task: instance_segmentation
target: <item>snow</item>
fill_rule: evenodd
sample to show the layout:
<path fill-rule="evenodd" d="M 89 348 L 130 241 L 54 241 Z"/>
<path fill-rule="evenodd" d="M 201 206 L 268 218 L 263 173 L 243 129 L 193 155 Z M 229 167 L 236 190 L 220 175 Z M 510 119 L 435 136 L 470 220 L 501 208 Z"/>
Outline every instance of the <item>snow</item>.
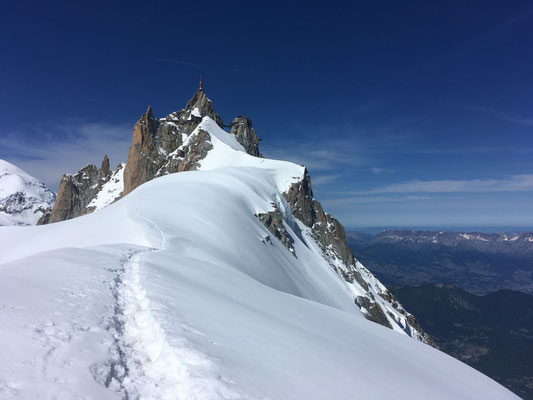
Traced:
<path fill-rule="evenodd" d="M 21 169 L 10 163 L 4 160 L 0 160 L 0 226 L 21 225 L 34 225 L 41 216 L 42 210 L 51 206 L 55 200 L 55 194 L 42 183 Z"/>
<path fill-rule="evenodd" d="M 439 351 L 365 319 L 353 302 L 353 294 L 332 268 L 297 220 L 285 227 L 294 240 L 295 257 L 274 237 L 269 243 L 263 239 L 270 234 L 254 214 L 271 210 L 274 202 L 290 218 L 281 193 L 303 176 L 303 166 L 248 156 L 234 138 L 205 116 L 200 127 L 210 133 L 213 147 L 197 171 L 172 174 L 149 181 L 126 196 L 95 213 L 64 222 L 36 227 L 0 227 L 0 341 L 10 345 L 0 347 L 0 399 L 68 398 L 116 399 L 121 398 L 163 399 L 451 399 L 511 399 L 518 398 L 491 379 Z"/>
<path fill-rule="evenodd" d="M 193 116 L 201 118 L 201 115 L 199 110 L 196 106 L 191 112 L 191 116 L 192 114 Z"/>
<path fill-rule="evenodd" d="M 121 163 L 118 167 L 116 171 L 113 173 L 108 182 L 105 183 L 100 190 L 95 198 L 89 203 L 88 208 L 92 207 L 96 208 L 93 210 L 95 211 L 99 210 L 107 206 L 115 201 L 119 198 L 124 188 L 124 184 L 123 175 L 124 171 L 125 163 Z"/>
<path fill-rule="evenodd" d="M 267 177 L 278 189 L 282 193 L 287 191 L 293 183 L 300 181 L 303 177 L 304 171 L 304 167 L 290 162 L 267 159 L 249 156 L 238 142 L 234 135 L 229 134 L 222 129 L 209 117 L 204 117 L 202 121 L 193 133 L 201 129 L 210 133 L 212 143 L 214 147 L 201 162 L 200 170 L 208 170 L 219 169 L 225 167 L 235 167 L 240 168 L 244 167 L 266 169 L 272 171 Z"/>

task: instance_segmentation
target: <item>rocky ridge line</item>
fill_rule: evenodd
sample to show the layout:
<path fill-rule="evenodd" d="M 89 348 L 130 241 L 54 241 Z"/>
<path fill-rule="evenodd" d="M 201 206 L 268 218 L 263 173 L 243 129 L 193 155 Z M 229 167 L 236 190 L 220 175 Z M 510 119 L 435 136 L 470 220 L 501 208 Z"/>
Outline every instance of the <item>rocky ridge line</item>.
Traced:
<path fill-rule="evenodd" d="M 324 257 L 329 263 L 333 270 L 345 280 L 348 285 L 356 286 L 364 291 L 364 295 L 356 295 L 354 301 L 361 310 L 366 318 L 387 327 L 392 328 L 391 323 L 396 323 L 409 335 L 436 347 L 431 337 L 422 329 L 414 316 L 406 311 L 385 286 L 380 283 L 363 265 L 356 260 L 346 242 L 346 234 L 344 228 L 340 222 L 329 214 L 325 213 L 320 202 L 314 199 L 311 183 L 311 179 L 306 169 L 303 179 L 299 182 L 293 184 L 287 192 L 283 194 L 291 209 L 292 215 L 310 229 L 311 235 L 320 246 Z M 386 309 L 385 304 L 390 305 L 398 314 Z M 368 282 L 375 282 L 370 286 Z"/>

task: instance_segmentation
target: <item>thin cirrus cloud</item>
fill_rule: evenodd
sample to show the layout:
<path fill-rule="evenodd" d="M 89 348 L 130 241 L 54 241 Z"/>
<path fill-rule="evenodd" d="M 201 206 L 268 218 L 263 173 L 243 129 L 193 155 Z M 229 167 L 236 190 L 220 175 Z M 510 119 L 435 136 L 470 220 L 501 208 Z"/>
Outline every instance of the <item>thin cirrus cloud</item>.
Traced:
<path fill-rule="evenodd" d="M 490 107 L 484 106 L 480 106 L 464 105 L 463 108 L 475 111 L 488 113 L 496 116 L 499 118 L 512 123 L 527 126 L 533 126 L 533 118 L 525 116 L 514 114 L 506 112 Z"/>
<path fill-rule="evenodd" d="M 415 180 L 393 184 L 365 191 L 357 192 L 360 194 L 395 193 L 464 193 L 487 192 L 512 192 L 533 191 L 533 174 L 523 174 L 519 175 L 513 175 L 503 179 L 486 179 L 464 180 L 441 180 L 425 181 Z"/>
<path fill-rule="evenodd" d="M 426 200 L 431 200 L 432 198 L 428 196 L 412 195 L 403 195 L 401 196 L 356 196 L 340 198 L 327 199 L 322 202 L 326 205 L 333 207 L 346 205 L 363 204 L 396 203 L 403 202 L 408 202 Z"/>
<path fill-rule="evenodd" d="M 35 128 L 30 132 L 3 132 L 0 136 L 0 157 L 16 165 L 35 177 L 41 180 L 52 189 L 56 191 L 61 176 L 66 173 L 74 173 L 89 163 L 99 165 L 105 154 L 109 156 L 112 166 L 116 165 L 120 162 L 126 161 L 128 149 L 131 139 L 131 126 L 123 124 L 82 123 L 66 122 L 43 127 Z"/>

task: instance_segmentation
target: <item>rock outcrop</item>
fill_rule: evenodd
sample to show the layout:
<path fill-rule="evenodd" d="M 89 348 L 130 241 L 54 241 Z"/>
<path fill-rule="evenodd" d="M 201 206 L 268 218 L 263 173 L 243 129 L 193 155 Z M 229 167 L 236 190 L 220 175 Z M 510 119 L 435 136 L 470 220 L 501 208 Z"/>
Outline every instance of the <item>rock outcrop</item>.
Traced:
<path fill-rule="evenodd" d="M 338 220 L 334 218 L 329 214 L 324 212 L 320 202 L 314 199 L 311 184 L 311 180 L 306 169 L 303 178 L 300 182 L 293 184 L 284 196 L 291 208 L 291 211 L 294 217 L 300 220 L 303 224 L 312 229 L 313 234 L 319 243 L 325 248 L 330 248 L 330 251 L 346 265 L 355 265 L 355 260 L 351 251 L 346 243 L 346 235 L 343 227 Z"/>
<path fill-rule="evenodd" d="M 379 324 L 387 327 L 392 329 L 392 327 L 388 319 L 383 310 L 377 303 L 373 302 L 370 298 L 362 296 L 357 296 L 356 300 L 356 304 L 362 308 L 365 312 L 364 313 L 365 317 L 370 320 Z"/>
<path fill-rule="evenodd" d="M 109 160 L 106 154 L 102 163 L 102 168 L 99 168 L 92 164 L 87 165 L 74 175 L 66 174 L 61 178 L 55 203 L 52 208 L 46 210 L 42 216 L 37 222 L 37 225 L 44 225 L 50 223 L 58 222 L 74 218 L 87 213 L 86 208 L 102 187 L 109 179 L 110 175 L 109 166 Z"/>
<path fill-rule="evenodd" d="M 234 135 L 239 143 L 242 145 L 248 154 L 258 157 L 262 157 L 259 151 L 259 140 L 257 136 L 256 132 L 252 127 L 252 121 L 246 117 L 241 115 L 235 118 L 230 124 L 230 133 Z"/>
<path fill-rule="evenodd" d="M 207 153 L 211 147 L 209 134 L 203 131 L 191 136 L 195 129 L 205 116 L 211 117 L 220 127 L 224 126 L 222 120 L 214 110 L 211 102 L 202 89 L 198 89 L 183 110 L 172 113 L 165 118 L 159 119 L 154 118 L 150 106 L 147 111 L 134 126 L 132 141 L 124 174 L 124 196 L 140 185 L 156 177 L 171 173 L 193 170 L 198 167 L 198 163 Z"/>
<path fill-rule="evenodd" d="M 282 214 L 275 204 L 273 204 L 274 211 L 266 213 L 261 213 L 256 215 L 263 224 L 274 236 L 276 238 L 295 256 L 295 253 L 293 245 L 293 241 L 284 225 L 284 220 Z M 263 241 L 266 242 L 271 242 L 270 237 L 265 237 Z"/>
<path fill-rule="evenodd" d="M 311 230 L 311 235 L 319 245 L 324 256 L 329 262 L 332 268 L 349 284 L 358 286 L 357 291 L 363 291 L 365 295 L 359 295 L 354 298 L 355 304 L 359 306 L 366 318 L 387 327 L 391 328 L 393 322 L 403 329 L 409 336 L 417 337 L 430 345 L 435 345 L 431 337 L 424 332 L 413 315 L 406 312 L 403 308 L 383 285 L 377 283 L 373 275 L 356 260 L 346 242 L 345 230 L 340 222 L 324 211 L 322 205 L 313 196 L 311 180 L 306 169 L 302 180 L 292 185 L 287 192 L 283 194 L 291 209 L 291 214 Z M 371 281 L 375 281 L 375 285 L 368 285 Z M 387 306 L 393 311 L 386 311 Z"/>
<path fill-rule="evenodd" d="M 195 93 L 191 99 L 187 103 L 185 109 L 186 113 L 190 110 L 193 114 L 196 108 L 200 117 L 207 116 L 214 120 L 222 129 L 223 125 L 223 122 L 219 115 L 215 112 L 211 101 L 206 95 L 203 89 L 199 88 Z M 192 132 L 191 129 L 188 133 Z"/>
<path fill-rule="evenodd" d="M 163 157 L 158 151 L 159 147 L 156 139 L 156 135 L 160 124 L 154 117 L 150 105 L 147 110 L 133 128 L 133 132 L 132 141 L 124 173 L 124 196 L 137 187 L 146 182 L 154 177 L 160 167 L 157 161 Z"/>
<path fill-rule="evenodd" d="M 100 170 L 100 176 L 101 178 L 105 178 L 110 175 L 111 171 L 110 170 L 110 162 L 108 157 L 107 154 L 104 157 Z"/>

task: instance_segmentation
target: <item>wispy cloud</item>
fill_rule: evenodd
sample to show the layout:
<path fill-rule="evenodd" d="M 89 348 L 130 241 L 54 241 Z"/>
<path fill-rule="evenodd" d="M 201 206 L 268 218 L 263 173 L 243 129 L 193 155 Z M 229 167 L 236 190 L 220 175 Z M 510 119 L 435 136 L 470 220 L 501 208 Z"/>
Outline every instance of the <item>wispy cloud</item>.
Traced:
<path fill-rule="evenodd" d="M 126 160 L 131 137 L 132 126 L 124 124 L 80 123 L 69 122 L 37 127 L 22 132 L 2 132 L 0 136 L 0 157 L 15 164 L 37 178 L 43 181 L 52 189 L 56 190 L 61 176 L 65 173 L 74 173 L 89 163 L 99 165 L 106 153 L 109 157 L 113 166 Z"/>
<path fill-rule="evenodd" d="M 316 123 L 306 124 L 295 122 L 288 123 L 278 129 L 288 133 L 284 136 L 289 139 L 279 138 L 266 142 L 262 147 L 262 151 L 267 157 L 286 160 L 305 165 L 314 172 L 321 172 L 350 169 L 354 170 L 367 171 L 377 174 L 392 171 L 381 166 L 381 161 L 388 161 L 388 156 L 392 153 L 404 152 L 411 148 L 409 144 L 420 134 L 405 128 L 406 118 L 387 122 L 373 128 L 362 128 L 349 122 L 339 122 L 332 124 L 321 125 Z M 276 143 L 275 147 L 270 143 Z"/>
<path fill-rule="evenodd" d="M 432 198 L 428 196 L 410 195 L 405 196 L 355 196 L 331 199 L 327 199 L 323 201 L 324 204 L 331 207 L 371 203 L 377 204 L 380 203 L 393 203 L 406 202 L 426 200 L 430 200 Z"/>
<path fill-rule="evenodd" d="M 484 106 L 480 106 L 464 105 L 463 108 L 470 110 L 488 113 L 492 114 L 496 116 L 501 119 L 505 120 L 509 122 L 521 125 L 529 126 L 533 126 L 533 117 L 529 117 L 510 113 L 506 112 L 490 107 Z"/>
<path fill-rule="evenodd" d="M 476 49 L 487 46 L 490 46 L 496 37 L 520 24 L 524 22 L 529 23 L 533 15 L 533 10 L 526 2 L 526 5 L 512 15 L 504 19 L 498 24 L 492 25 L 488 30 L 481 32 L 475 37 L 463 43 L 462 46 L 443 56 L 438 62 L 443 65 L 461 58 L 470 54 Z M 470 24 L 472 22 L 468 21 L 466 22 Z"/>
<path fill-rule="evenodd" d="M 346 175 L 343 174 L 318 174 L 320 175 L 315 175 L 312 180 L 312 183 L 314 187 L 324 185 L 328 185 L 334 183 Z"/>
<path fill-rule="evenodd" d="M 254 74 L 257 72 L 253 69 L 244 68 L 236 67 L 226 67 L 225 70 L 230 72 L 243 73 L 250 74 Z"/>
<path fill-rule="evenodd" d="M 330 171 L 337 170 L 341 168 L 363 166 L 371 163 L 369 156 L 362 151 L 358 149 L 354 141 L 349 140 L 339 139 L 340 140 L 319 141 L 309 142 L 287 141 L 277 148 L 265 147 L 264 153 L 269 157 L 278 159 L 287 160 L 304 165 L 314 171 Z"/>
<path fill-rule="evenodd" d="M 376 175 L 386 173 L 391 173 L 395 172 L 391 169 L 387 168 L 374 167 L 370 167 L 372 168 L 369 168 L 369 171 Z"/>
<path fill-rule="evenodd" d="M 203 69 L 207 67 L 193 62 L 191 62 L 184 60 L 172 58 L 160 58 L 156 59 L 157 62 L 168 63 L 177 64 L 196 69 Z"/>
<path fill-rule="evenodd" d="M 506 192 L 533 191 L 533 174 L 522 174 L 510 176 L 504 179 L 486 179 L 464 180 L 440 180 L 426 181 L 416 180 L 398 183 L 370 190 L 357 192 L 361 194 L 396 193 L 463 193 L 486 192 Z"/>
<path fill-rule="evenodd" d="M 487 154 L 494 153 L 501 154 L 506 153 L 524 155 L 529 154 L 533 154 L 533 147 L 513 145 L 504 145 L 500 146 L 475 146 L 456 148 L 430 148 L 414 149 L 413 152 L 419 154 L 453 155 L 474 154 Z"/>

